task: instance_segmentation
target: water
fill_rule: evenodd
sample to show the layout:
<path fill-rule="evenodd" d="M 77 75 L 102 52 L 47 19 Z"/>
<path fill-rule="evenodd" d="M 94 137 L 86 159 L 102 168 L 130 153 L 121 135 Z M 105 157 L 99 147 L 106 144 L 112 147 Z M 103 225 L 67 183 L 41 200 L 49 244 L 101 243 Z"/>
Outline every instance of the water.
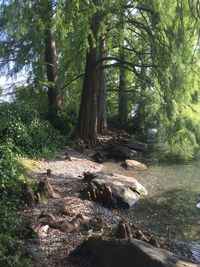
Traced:
<path fill-rule="evenodd" d="M 133 211 L 143 223 L 145 223 L 147 227 L 158 233 L 170 238 L 183 241 L 199 241 L 200 237 L 200 211 L 196 205 L 200 200 L 200 162 L 196 162 L 189 165 L 159 165 L 150 167 L 147 172 L 139 173 L 135 173 L 135 177 L 146 187 L 149 193 L 148 197 L 140 201 Z"/>
<path fill-rule="evenodd" d="M 130 171 L 124 170 L 121 166 L 114 163 L 104 163 L 104 170 L 115 172 L 136 178 L 139 182 L 147 188 L 148 192 L 148 196 L 140 200 L 133 208 L 128 211 L 131 216 L 135 219 L 151 233 L 157 236 L 164 237 L 177 242 L 186 242 L 194 252 L 192 256 L 196 262 L 200 263 L 200 209 L 196 206 L 200 201 L 200 160 L 189 164 L 159 164 L 156 166 L 150 166 L 147 171 Z"/>

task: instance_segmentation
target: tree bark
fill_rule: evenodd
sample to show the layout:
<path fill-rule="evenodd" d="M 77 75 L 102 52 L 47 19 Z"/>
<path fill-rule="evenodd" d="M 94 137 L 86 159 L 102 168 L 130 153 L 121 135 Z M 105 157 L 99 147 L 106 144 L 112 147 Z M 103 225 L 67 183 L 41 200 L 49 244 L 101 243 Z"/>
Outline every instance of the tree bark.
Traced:
<path fill-rule="evenodd" d="M 97 81 L 98 77 L 98 67 L 96 63 L 97 62 L 98 52 L 97 46 L 98 38 L 98 34 L 100 25 L 100 21 L 98 16 L 99 15 L 95 14 L 92 20 L 91 26 L 92 36 L 91 35 L 88 37 L 89 47 L 86 58 L 85 72 L 82 92 L 80 109 L 79 110 L 78 125 L 77 129 L 79 137 L 83 139 L 88 142 L 95 142 L 97 135 L 97 95 L 98 85 Z M 94 42 L 95 39 L 95 44 Z"/>
<path fill-rule="evenodd" d="M 46 24 L 45 37 L 44 44 L 45 42 L 45 53 L 46 69 L 47 75 L 48 89 L 48 93 L 49 111 L 51 112 L 52 110 L 56 112 L 61 109 L 61 91 L 58 84 L 58 75 L 57 64 L 56 43 L 55 36 L 54 32 L 52 28 L 52 21 L 53 17 L 52 4 L 50 0 L 47 1 L 48 5 L 48 15 L 49 13 L 48 19 L 47 17 L 48 21 Z"/>
<path fill-rule="evenodd" d="M 105 47 L 105 41 L 103 37 L 100 37 L 99 40 L 99 62 L 100 62 L 98 67 L 98 99 L 97 97 L 98 103 L 98 108 L 97 125 L 97 129 L 98 133 L 102 134 L 106 134 L 107 130 L 106 102 L 106 83 L 105 70 L 103 67 L 103 60 L 101 60 L 105 57 L 104 53 Z"/>
<path fill-rule="evenodd" d="M 124 127 L 126 125 L 128 117 L 128 105 L 126 89 L 126 69 L 122 67 L 119 70 L 119 87 L 118 104 L 118 116 L 119 122 L 121 127 Z M 125 60 L 125 57 L 123 51 L 120 54 L 120 60 L 123 61 Z"/>

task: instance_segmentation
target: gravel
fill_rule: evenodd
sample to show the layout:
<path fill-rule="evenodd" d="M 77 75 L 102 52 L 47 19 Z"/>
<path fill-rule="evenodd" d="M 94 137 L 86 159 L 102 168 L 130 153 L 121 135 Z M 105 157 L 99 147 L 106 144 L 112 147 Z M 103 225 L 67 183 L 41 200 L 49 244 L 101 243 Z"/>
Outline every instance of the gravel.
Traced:
<path fill-rule="evenodd" d="M 45 234 L 41 231 L 37 237 L 37 238 L 31 240 L 25 245 L 35 254 L 35 267 L 67 267 L 79 267 L 90 266 L 90 263 L 73 263 L 70 259 L 70 253 L 87 238 L 91 235 L 101 235 L 106 227 L 111 227 L 116 225 L 120 221 L 120 216 L 116 213 L 103 207 L 96 203 L 85 200 L 79 199 L 79 190 L 84 186 L 79 176 L 83 176 L 83 172 L 91 171 L 90 172 L 98 171 L 102 169 L 101 165 L 91 161 L 90 157 L 72 150 L 68 152 L 71 159 L 71 161 L 63 159 L 64 155 L 60 155 L 54 160 L 45 161 L 47 160 L 38 161 L 37 168 L 33 176 L 36 179 L 40 180 L 45 174 L 47 169 L 52 169 L 52 175 L 49 180 L 56 194 L 56 198 L 50 198 L 43 204 L 32 209 L 26 208 L 20 212 L 20 216 L 24 222 L 35 221 L 42 211 L 51 212 L 58 219 L 62 219 L 71 220 L 76 215 L 80 213 L 91 216 L 93 219 L 93 223 L 89 226 L 76 232 L 64 233 L 58 230 L 46 227 L 45 229 L 48 229 Z M 71 216 L 62 216 L 59 212 L 64 205 L 67 211 L 73 215 Z"/>

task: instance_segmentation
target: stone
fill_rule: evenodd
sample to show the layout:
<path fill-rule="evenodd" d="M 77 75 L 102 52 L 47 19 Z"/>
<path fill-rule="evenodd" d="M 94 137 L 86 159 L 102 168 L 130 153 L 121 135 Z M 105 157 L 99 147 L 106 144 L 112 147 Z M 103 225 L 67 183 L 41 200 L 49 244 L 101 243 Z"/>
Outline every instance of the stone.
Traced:
<path fill-rule="evenodd" d="M 141 162 L 147 165 L 149 165 L 156 166 L 158 163 L 158 159 L 157 158 L 153 158 L 152 156 L 152 158 L 148 158 L 142 157 L 143 158 L 139 157 L 141 158 L 136 159 L 138 158 L 133 158 L 136 160 L 143 161 Z"/>
<path fill-rule="evenodd" d="M 46 237 L 48 235 L 49 225 L 45 225 L 41 227 L 38 231 L 39 236 Z"/>
<path fill-rule="evenodd" d="M 144 152 L 142 151 L 147 151 L 148 147 L 149 146 L 145 143 L 134 141 L 130 141 L 122 145 L 124 146 L 137 151 Z"/>
<path fill-rule="evenodd" d="M 141 184 L 133 177 L 119 174 L 115 173 L 111 173 L 100 171 L 95 173 L 95 179 L 102 179 L 108 182 L 108 183 L 111 182 L 117 185 L 117 183 L 121 183 L 123 186 L 131 188 L 132 191 L 136 192 L 140 195 L 147 195 L 147 191 L 145 187 Z"/>
<path fill-rule="evenodd" d="M 108 155 L 109 156 L 115 159 L 131 159 L 136 156 L 138 155 L 137 151 L 134 150 L 122 145 L 114 145 L 110 146 L 106 148 Z"/>
<path fill-rule="evenodd" d="M 143 171 L 148 169 L 148 167 L 144 164 L 138 161 L 134 160 L 125 160 L 125 167 L 130 168 L 137 171 Z"/>
<path fill-rule="evenodd" d="M 100 201 L 103 205 L 112 208 L 116 207 L 123 208 L 129 208 L 135 204 L 141 196 L 148 194 L 144 186 L 143 186 L 136 180 L 132 177 L 129 177 L 112 173 L 96 172 L 93 176 L 94 177 L 90 182 L 88 186 L 84 189 L 84 193 L 88 191 L 91 195 L 95 189 L 96 200 L 94 197 L 92 200 Z M 107 200 L 110 195 L 111 201 Z M 111 194 L 103 194 L 107 192 Z M 108 188 L 109 190 L 104 190 Z"/>
<path fill-rule="evenodd" d="M 134 239 L 128 240 L 111 238 L 101 237 L 90 237 L 86 242 L 86 247 L 90 253 L 94 256 L 98 263 L 105 267 L 167 267 L 196 267 L 200 265 L 194 264 L 183 260 L 178 256 L 170 252 L 160 248 L 156 248 L 145 242 L 140 240 Z"/>
<path fill-rule="evenodd" d="M 97 163 L 103 163 L 104 161 L 104 156 L 99 152 L 97 152 L 90 157 Z"/>

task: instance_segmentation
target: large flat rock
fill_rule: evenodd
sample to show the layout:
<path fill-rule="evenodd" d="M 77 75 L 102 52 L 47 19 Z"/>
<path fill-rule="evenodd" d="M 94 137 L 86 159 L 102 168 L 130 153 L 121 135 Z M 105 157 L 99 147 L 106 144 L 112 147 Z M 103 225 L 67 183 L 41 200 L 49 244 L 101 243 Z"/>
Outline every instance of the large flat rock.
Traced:
<path fill-rule="evenodd" d="M 111 238 L 99 237 L 90 237 L 86 243 L 86 247 L 90 252 L 97 260 L 103 267 L 196 267 L 200 265 L 190 263 L 185 261 L 181 259 L 176 255 L 168 251 L 158 248 L 156 248 L 147 243 L 140 240 L 134 239 L 128 240 Z"/>
<path fill-rule="evenodd" d="M 116 173 L 112 173 L 100 171 L 95 173 L 95 177 L 93 180 L 93 181 L 98 180 L 99 183 L 111 183 L 117 185 L 122 185 L 126 187 L 129 187 L 136 191 L 141 195 L 147 195 L 147 191 L 145 187 L 137 181 L 134 177 L 125 175 L 123 175 Z"/>
<path fill-rule="evenodd" d="M 127 177 L 122 175 L 114 174 L 110 173 L 98 172 L 94 175 L 97 176 L 92 180 L 91 184 L 92 184 L 101 191 L 103 191 L 103 188 L 108 187 L 111 189 L 113 198 L 116 204 L 116 207 L 123 208 L 129 208 L 133 206 L 139 199 L 142 195 L 146 195 L 147 193 L 145 187 L 141 185 L 138 181 L 131 177 Z"/>
<path fill-rule="evenodd" d="M 94 173 L 85 173 L 84 181 L 87 182 L 87 186 L 82 190 L 82 197 L 87 198 L 85 199 L 96 201 L 101 203 L 105 206 L 109 208 L 130 208 L 138 201 L 140 197 L 146 195 L 147 191 L 145 187 L 138 182 L 137 180 L 132 177 L 128 177 L 126 176 L 113 173 L 101 172 Z"/>

